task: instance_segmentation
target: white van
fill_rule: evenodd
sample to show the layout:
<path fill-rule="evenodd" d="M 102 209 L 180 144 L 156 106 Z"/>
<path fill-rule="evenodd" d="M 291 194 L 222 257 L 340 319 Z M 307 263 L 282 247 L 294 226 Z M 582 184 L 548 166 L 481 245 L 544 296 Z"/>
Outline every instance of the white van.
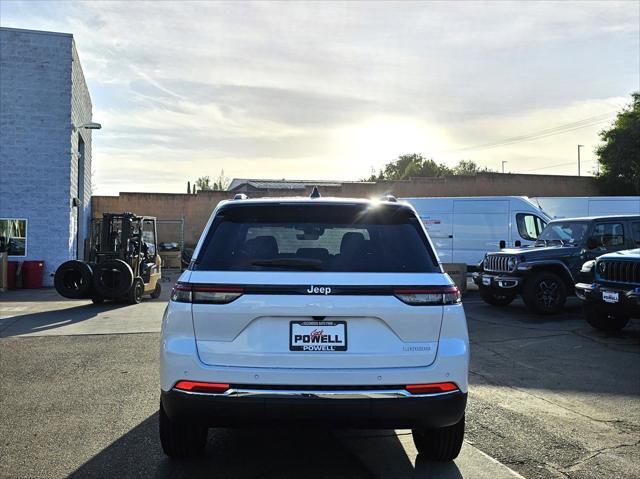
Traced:
<path fill-rule="evenodd" d="M 535 204 L 526 197 L 508 196 L 488 196 L 486 197 L 454 197 L 408 198 L 401 199 L 410 203 L 415 208 L 426 227 L 442 263 L 462 263 L 475 266 L 484 258 L 485 253 L 498 250 L 505 247 L 523 246 L 533 244 L 538 235 L 551 218 Z"/>
<path fill-rule="evenodd" d="M 531 200 L 553 218 L 568 218 L 594 216 L 623 215 L 640 215 L 640 196 L 601 196 L 599 197 L 532 197 Z"/>

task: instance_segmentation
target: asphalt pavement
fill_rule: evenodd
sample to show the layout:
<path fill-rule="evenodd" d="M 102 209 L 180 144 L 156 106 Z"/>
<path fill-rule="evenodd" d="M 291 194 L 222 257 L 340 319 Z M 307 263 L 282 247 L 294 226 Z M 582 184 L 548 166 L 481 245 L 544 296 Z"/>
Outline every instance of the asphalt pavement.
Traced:
<path fill-rule="evenodd" d="M 424 462 L 415 450 L 409 431 L 335 431 L 278 429 L 236 430 L 228 429 L 210 430 L 206 456 L 196 461 L 171 461 L 162 454 L 157 436 L 159 327 L 170 284 L 166 282 L 163 297 L 157 300 L 145 299 L 141 305 L 108 304 L 94 305 L 87 301 L 61 300 L 53 290 L 15 291 L 0 296 L 0 477 L 164 477 L 275 478 L 285 477 L 378 478 L 513 478 L 517 477 L 628 478 L 640 476 L 640 322 L 635 320 L 620 334 L 605 334 L 592 330 L 582 319 L 577 301 L 571 300 L 565 314 L 544 318 L 529 314 L 520 301 L 507 308 L 494 308 L 484 304 L 472 291 L 464 299 L 472 344 L 472 353 L 466 441 L 459 459 L 449 464 Z"/>

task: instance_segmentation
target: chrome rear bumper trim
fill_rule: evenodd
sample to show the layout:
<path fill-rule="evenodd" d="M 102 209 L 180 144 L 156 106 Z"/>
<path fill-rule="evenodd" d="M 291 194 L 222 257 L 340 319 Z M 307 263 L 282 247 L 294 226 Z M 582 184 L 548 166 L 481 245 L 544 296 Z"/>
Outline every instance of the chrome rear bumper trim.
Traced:
<path fill-rule="evenodd" d="M 283 397 L 315 398 L 332 399 L 381 399 L 404 398 L 427 397 L 434 397 L 452 394 L 461 392 L 458 390 L 428 394 L 412 394 L 403 389 L 383 390 L 280 390 L 258 389 L 243 389 L 233 388 L 228 390 L 223 393 L 214 393 L 192 392 L 174 388 L 173 391 L 184 394 L 201 396 L 222 397 L 254 397 L 258 398 Z"/>

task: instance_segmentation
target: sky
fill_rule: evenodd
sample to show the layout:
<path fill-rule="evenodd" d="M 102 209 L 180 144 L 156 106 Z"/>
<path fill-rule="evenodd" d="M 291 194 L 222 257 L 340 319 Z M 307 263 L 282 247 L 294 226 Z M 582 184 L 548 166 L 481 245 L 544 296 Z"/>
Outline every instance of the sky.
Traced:
<path fill-rule="evenodd" d="M 598 132 L 610 125 L 618 111 L 640 87 L 640 1 L 534 2 L 285 2 L 281 3 L 169 2 L 50 2 L 1 0 L 0 26 L 73 33 L 93 103 L 93 119 L 104 127 L 93 133 L 94 194 L 115 194 L 122 191 L 186 192 L 186 182 L 205 175 L 217 177 L 223 169 L 228 178 L 270 178 L 360 180 L 401 154 L 418 153 L 453 167 L 459 160 L 473 160 L 482 167 L 516 173 L 577 174 L 577 145 L 581 143 L 582 174 L 596 170 L 594 150 L 599 142 Z"/>

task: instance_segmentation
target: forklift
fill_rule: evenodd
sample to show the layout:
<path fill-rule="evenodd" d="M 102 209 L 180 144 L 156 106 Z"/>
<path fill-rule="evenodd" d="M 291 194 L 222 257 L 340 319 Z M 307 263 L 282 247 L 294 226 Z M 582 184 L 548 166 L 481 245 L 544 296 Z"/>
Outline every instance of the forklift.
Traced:
<path fill-rule="evenodd" d="M 133 304 L 140 303 L 144 294 L 148 294 L 153 298 L 158 298 L 161 293 L 161 259 L 158 251 L 156 221 L 156 217 L 138 216 L 133 213 L 126 212 L 121 214 L 104 213 L 102 218 L 92 220 L 90 240 L 88 247 L 88 262 L 92 272 L 92 286 L 89 296 L 94 303 L 101 303 L 106 299 L 124 300 Z"/>

